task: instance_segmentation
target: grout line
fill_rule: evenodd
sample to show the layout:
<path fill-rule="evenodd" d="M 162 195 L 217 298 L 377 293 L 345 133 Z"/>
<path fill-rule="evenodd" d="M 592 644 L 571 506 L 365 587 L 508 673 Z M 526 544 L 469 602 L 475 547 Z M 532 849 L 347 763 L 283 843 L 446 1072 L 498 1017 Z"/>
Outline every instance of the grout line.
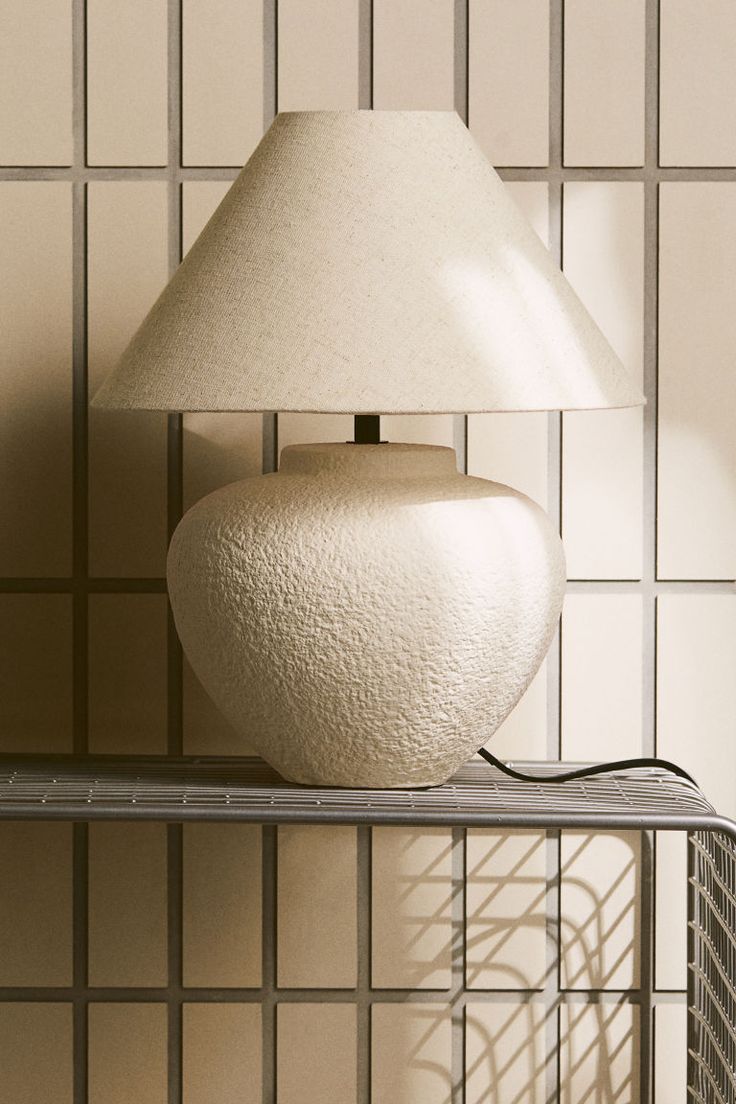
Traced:
<path fill-rule="evenodd" d="M 467 1027 L 465 1011 L 466 945 L 466 897 L 467 829 L 457 827 L 452 829 L 451 880 L 451 989 L 445 1000 L 449 1003 L 451 1011 L 451 1104 L 463 1104 L 466 1098 L 465 1071 L 466 1037 Z M 467 127 L 469 124 L 469 0 L 455 0 L 454 15 L 454 108 Z M 453 418 L 453 439 L 459 472 L 468 473 L 468 452 L 469 420 L 467 414 L 455 414 Z"/>
<path fill-rule="evenodd" d="M 562 1099 L 562 1066 L 560 1052 L 562 1044 L 562 1003 L 560 1002 L 557 1007 L 547 1018 L 547 1042 L 552 1031 L 554 1036 L 554 1050 L 547 1049 L 548 1068 L 553 1067 L 555 1076 L 548 1078 L 546 1104 L 558 1104 Z"/>
<path fill-rule="evenodd" d="M 368 824 L 357 827 L 357 987 L 355 996 L 357 1007 L 357 1066 L 356 1071 L 357 1085 L 356 1104 L 370 1104 L 371 1094 L 371 1013 L 370 1009 L 372 956 L 372 899 L 371 890 L 372 868 L 372 829 Z"/>
<path fill-rule="evenodd" d="M 278 110 L 278 0 L 263 0 L 263 82 L 263 131 L 268 129 Z M 278 468 L 278 414 L 265 412 L 262 416 L 262 474 L 274 473 Z M 220 179 L 234 179 L 235 173 L 232 177 L 226 176 Z"/>
<path fill-rule="evenodd" d="M 64 594 L 129 593 L 166 593 L 166 578 L 106 577 L 75 578 L 71 577 L 7 577 L 0 580 L 0 593 L 16 594 L 35 593 Z M 640 581 L 629 579 L 568 579 L 566 591 L 574 593 L 588 592 L 593 593 L 680 594 L 724 593 L 734 594 L 734 579 L 679 579 Z"/>
<path fill-rule="evenodd" d="M 72 515 L 73 535 L 73 574 L 71 578 L 59 580 L 8 580 L 1 590 L 9 592 L 35 591 L 70 593 L 72 597 L 73 641 L 73 701 L 74 721 L 73 750 L 76 755 L 86 753 L 88 746 L 87 665 L 88 649 L 88 476 L 87 350 L 86 237 L 86 186 L 82 183 L 73 185 L 72 229 L 73 247 L 73 499 Z"/>
<path fill-rule="evenodd" d="M 170 824 L 165 827 L 167 852 L 167 903 L 168 1025 L 167 1045 L 168 1063 L 168 1104 L 180 1104 L 183 1091 L 183 1017 L 181 991 L 183 976 L 183 825 Z M 168 188 L 168 265 L 170 277 L 175 272 L 182 258 L 182 186 L 179 176 L 182 157 L 182 0 L 168 0 Z M 167 611 L 167 750 L 169 755 L 181 755 L 183 746 L 183 690 L 182 652 L 169 603 Z M 182 414 L 168 414 L 167 419 L 167 531 L 169 539 L 183 514 L 183 469 L 184 423 Z"/>
<path fill-rule="evenodd" d="M 277 886 L 278 828 L 273 825 L 263 825 L 261 829 L 262 849 L 262 979 L 262 996 L 260 1000 L 262 1021 L 262 1104 L 276 1104 L 277 1092 L 277 1015 L 276 996 L 277 974 Z M 263 0 L 264 42 L 263 70 L 264 74 L 263 103 L 263 131 L 269 127 L 278 110 L 278 0 Z M 266 413 L 262 415 L 262 474 L 278 471 L 278 415 Z"/>
<path fill-rule="evenodd" d="M 276 1104 L 276 1084 L 277 1036 L 276 1013 L 277 949 L 277 827 L 272 825 L 265 825 L 261 827 L 262 837 L 262 968 L 261 989 L 251 997 L 262 1006 L 262 1104 Z"/>
<path fill-rule="evenodd" d="M 186 1003 L 210 1004 L 214 1003 L 275 1004 L 284 1003 L 360 1003 L 355 989 L 282 989 L 268 990 L 263 988 L 252 989 L 195 987 L 97 987 L 77 985 L 66 987 L 0 987 L 0 1003 L 46 1002 L 121 1003 L 165 1003 L 172 995 Z M 368 989 L 362 999 L 367 1008 L 372 1004 L 449 1003 L 450 989 Z M 590 1004 L 628 1003 L 638 1006 L 650 996 L 639 989 L 560 990 L 559 1002 L 573 1005 Z M 543 997 L 544 990 L 511 989 L 507 990 L 465 989 L 457 998 L 458 1003 L 525 1003 Z M 656 1004 L 685 1004 L 686 990 L 655 990 L 651 995 Z"/>
<path fill-rule="evenodd" d="M 646 0 L 645 25 L 645 91 L 644 116 L 645 138 L 644 218 L 643 387 L 647 401 L 642 417 L 643 524 L 642 575 L 643 631 L 642 651 L 642 754 L 653 757 L 656 753 L 656 645 L 657 508 L 658 353 L 659 187 L 657 171 L 659 154 L 659 0 Z M 653 1101 L 654 1055 L 654 1010 L 656 913 L 655 886 L 656 832 L 641 832 L 641 912 L 639 928 L 640 966 L 640 984 L 647 998 L 642 1004 L 640 1016 L 640 1094 L 643 1104 Z"/>
<path fill-rule="evenodd" d="M 73 908 L 73 967 L 73 1057 L 73 1104 L 87 1104 L 87 1041 L 88 1037 L 87 1000 L 82 994 L 86 994 L 88 971 L 88 884 L 87 880 L 89 824 L 81 822 L 72 825 Z M 23 988 L 18 999 L 26 1001 L 33 998 L 30 990 Z M 0 1000 L 5 1001 L 14 998 L 2 995 Z M 51 999 L 63 1000 L 64 996 Z"/>
<path fill-rule="evenodd" d="M 371 109 L 373 105 L 373 0 L 358 0 L 358 109 Z"/>
<path fill-rule="evenodd" d="M 167 954 L 169 983 L 166 993 L 168 1012 L 168 1104 L 180 1104 L 183 1090 L 182 1077 L 183 1062 L 182 993 L 183 944 L 182 935 L 183 844 L 183 825 L 169 823 L 166 827 L 167 837 L 167 933 L 168 939 Z"/>
<path fill-rule="evenodd" d="M 615 166 L 606 167 L 560 166 L 547 168 L 528 166 L 509 167 L 495 166 L 500 178 L 507 180 L 547 180 L 555 183 L 596 181 L 603 182 L 645 182 L 649 181 L 670 182 L 730 182 L 736 180 L 736 166 L 722 167 L 696 166 L 665 167 L 654 165 L 633 167 Z"/>
<path fill-rule="evenodd" d="M 545 868 L 546 886 L 545 909 L 545 985 L 543 997 L 545 1012 L 545 1098 L 550 1102 L 559 1098 L 560 1058 L 559 1052 L 560 960 L 560 905 L 561 833 L 546 831 L 545 836 Z M 550 0 L 549 167 L 543 178 L 548 180 L 549 226 L 549 246 L 553 257 L 562 265 L 562 221 L 563 217 L 561 169 L 563 156 L 564 60 L 564 0 Z M 547 758 L 561 759 L 561 623 L 547 657 Z M 562 534 L 562 414 L 551 412 L 548 416 L 548 512 Z M 502 179 L 513 179 L 507 175 L 501 174 Z"/>
<path fill-rule="evenodd" d="M 466 125 L 469 124 L 469 0 L 454 0 L 454 28 L 453 47 L 454 59 L 453 63 L 454 83 L 454 109 Z"/>
<path fill-rule="evenodd" d="M 736 182 L 736 167 L 698 166 L 581 167 L 575 166 L 494 166 L 500 177 L 507 181 L 533 181 L 553 183 L 598 181 L 603 182 L 629 181 L 634 182 Z M 34 166 L 0 166 L 0 181 L 66 181 L 157 180 L 168 181 L 173 176 L 178 182 L 195 181 L 232 181 L 238 176 L 243 166 L 175 166 L 172 171 L 166 166 L 86 166 L 82 167 Z"/>
<path fill-rule="evenodd" d="M 75 178 L 72 183 L 72 241 L 73 351 L 72 355 L 73 421 L 73 510 L 73 584 L 71 588 L 73 627 L 73 752 L 83 755 L 88 749 L 88 598 L 85 583 L 88 567 L 88 439 L 87 324 L 87 232 L 86 183 L 76 167 L 84 167 L 86 156 L 86 0 L 72 0 L 73 157 Z M 88 824 L 80 823 L 72 826 L 72 972 L 75 994 L 86 986 L 88 978 Z M 72 1090 L 74 1104 L 86 1104 L 88 1097 L 88 1027 L 86 1002 L 75 997 L 73 1011 L 73 1059 Z"/>
<path fill-rule="evenodd" d="M 277 82 L 278 48 L 277 6 L 278 0 L 263 0 L 263 128 L 264 132 L 270 125 L 277 112 Z M 237 167 L 236 172 L 241 171 Z"/>
<path fill-rule="evenodd" d="M 465 925 L 466 907 L 467 829 L 455 827 L 452 831 L 451 920 L 452 941 L 451 954 L 451 990 L 443 997 L 443 1003 L 449 1003 L 451 1010 L 451 1082 L 452 1104 L 465 1104 L 465 1072 L 466 1026 L 465 1005 L 467 998 L 465 987 L 466 965 L 466 934 Z"/>
<path fill-rule="evenodd" d="M 643 755 L 653 755 L 655 746 L 655 714 L 654 691 L 656 657 L 654 643 L 655 623 L 654 592 L 656 580 L 657 530 L 657 429 L 658 413 L 657 392 L 658 358 L 658 188 L 656 180 L 650 179 L 644 183 L 644 224 L 643 385 L 647 403 L 643 410 L 643 537 L 641 589 L 645 592 L 643 671 Z M 646 99 L 645 162 L 647 169 L 656 166 L 658 153 L 658 93 L 659 71 L 658 42 L 659 33 L 658 0 L 647 0 L 646 21 Z"/>
<path fill-rule="evenodd" d="M 72 594 L 83 599 L 87 593 L 166 593 L 166 582 L 164 578 L 97 578 L 80 575 L 66 578 L 50 577 L 36 577 L 32 578 L 12 577 L 0 579 L 0 593 L 41 593 Z M 86 495 L 82 492 L 83 501 L 79 510 L 86 509 Z M 81 533 L 82 525 L 80 520 L 77 526 L 77 534 Z M 78 543 L 87 545 L 80 538 Z M 84 480 L 86 485 L 86 474 Z"/>
<path fill-rule="evenodd" d="M 372 961 L 372 829 L 369 825 L 357 826 L 356 878 L 357 882 L 357 932 L 356 1041 L 356 1104 L 371 1104 L 372 1090 L 372 1022 L 371 1005 Z M 359 0 L 358 86 L 358 106 L 362 109 L 372 109 L 374 100 L 374 0 Z"/>
<path fill-rule="evenodd" d="M 640 964 L 639 968 L 640 1002 L 640 1044 L 639 1048 L 640 1064 L 639 1072 L 641 1104 L 648 1104 L 652 1099 L 653 1053 L 653 1017 L 654 1013 L 653 974 L 654 903 L 653 882 L 654 834 L 650 832 L 640 832 L 641 850 L 639 881 L 640 904 L 639 931 Z"/>
<path fill-rule="evenodd" d="M 469 121 L 469 0 L 455 0 L 454 13 L 454 109 L 467 126 Z M 457 470 L 465 475 L 468 471 L 468 414 L 456 414 L 452 416 L 453 422 L 453 446 L 456 451 Z"/>

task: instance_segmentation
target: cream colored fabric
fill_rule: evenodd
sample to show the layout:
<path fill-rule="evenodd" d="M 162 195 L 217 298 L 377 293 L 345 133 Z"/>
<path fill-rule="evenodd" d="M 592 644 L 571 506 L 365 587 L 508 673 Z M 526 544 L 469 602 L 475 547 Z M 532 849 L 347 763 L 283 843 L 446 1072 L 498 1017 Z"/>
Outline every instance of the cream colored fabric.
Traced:
<path fill-rule="evenodd" d="M 119 365 L 95 398 L 100 406 L 173 410 L 251 410 L 403 413 L 590 408 L 641 404 L 642 396 L 456 114 L 449 112 L 291 112 L 279 115 L 133 339 Z"/>

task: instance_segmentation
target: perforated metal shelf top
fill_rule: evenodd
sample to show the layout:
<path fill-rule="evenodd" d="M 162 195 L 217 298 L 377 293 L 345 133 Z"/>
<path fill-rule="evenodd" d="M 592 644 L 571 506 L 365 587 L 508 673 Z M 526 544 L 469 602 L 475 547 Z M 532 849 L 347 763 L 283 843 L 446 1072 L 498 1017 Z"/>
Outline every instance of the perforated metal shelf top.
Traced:
<path fill-rule="evenodd" d="M 694 785 L 664 770 L 648 768 L 563 783 L 514 781 L 479 759 L 467 763 L 448 783 L 431 789 L 371 790 L 309 787 L 286 782 L 258 758 L 4 756 L 0 756 L 0 819 L 89 820 L 112 819 L 179 821 L 216 820 L 313 823 L 519 826 L 549 827 L 734 828 L 714 813 L 714 809 Z M 514 764 L 520 769 L 544 775 L 573 765 L 556 763 Z"/>

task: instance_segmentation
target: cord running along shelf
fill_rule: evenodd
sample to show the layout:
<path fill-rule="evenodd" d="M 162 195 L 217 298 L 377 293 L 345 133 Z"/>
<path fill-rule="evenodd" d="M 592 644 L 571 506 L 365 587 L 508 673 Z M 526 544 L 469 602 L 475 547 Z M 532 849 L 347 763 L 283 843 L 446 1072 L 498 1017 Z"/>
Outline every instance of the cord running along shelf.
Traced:
<path fill-rule="evenodd" d="M 354 790 L 300 786 L 286 782 L 261 760 L 255 758 L 10 756 L 0 755 L 0 819 L 91 821 L 99 820 L 234 821 L 268 824 L 311 823 L 560 829 L 685 831 L 688 838 L 688 1101 L 697 1104 L 736 1104 L 736 822 L 719 815 L 695 785 L 660 768 L 637 769 L 561 783 L 516 781 L 478 759 L 470 762 L 445 784 L 431 789 Z M 516 768 L 545 776 L 580 764 L 518 763 Z M 651 1032 L 642 1032 L 642 1063 L 651 1069 Z"/>

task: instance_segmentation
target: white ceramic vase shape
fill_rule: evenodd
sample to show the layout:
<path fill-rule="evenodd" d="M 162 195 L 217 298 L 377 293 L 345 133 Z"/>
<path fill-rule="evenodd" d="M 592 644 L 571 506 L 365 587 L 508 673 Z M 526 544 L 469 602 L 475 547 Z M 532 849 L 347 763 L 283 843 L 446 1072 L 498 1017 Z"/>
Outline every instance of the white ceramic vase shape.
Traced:
<path fill-rule="evenodd" d="M 494 732 L 521 697 L 545 656 L 559 616 L 566 581 L 562 543 L 545 513 L 527 497 L 503 485 L 457 473 L 453 450 L 436 446 L 320 444 L 285 447 L 279 472 L 231 484 L 200 500 L 183 518 L 172 539 L 168 561 L 168 585 L 177 627 L 185 653 L 202 684 L 232 725 L 284 778 L 300 783 L 352 787 L 432 786 L 446 781 Z"/>

